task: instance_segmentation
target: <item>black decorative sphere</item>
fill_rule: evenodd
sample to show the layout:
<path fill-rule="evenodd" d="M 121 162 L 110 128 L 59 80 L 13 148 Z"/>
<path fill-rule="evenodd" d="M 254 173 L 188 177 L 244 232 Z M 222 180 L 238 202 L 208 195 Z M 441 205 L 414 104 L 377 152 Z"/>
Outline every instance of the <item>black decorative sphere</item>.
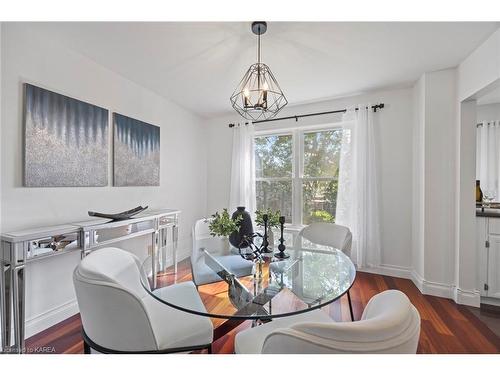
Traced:
<path fill-rule="evenodd" d="M 249 213 L 245 209 L 245 207 L 237 207 L 237 209 L 232 215 L 233 220 L 240 216 L 242 217 L 240 224 L 239 232 L 234 232 L 229 236 L 229 240 L 231 244 L 235 247 L 240 248 L 246 248 L 251 244 L 244 238 L 248 237 L 251 241 L 251 236 L 253 233 L 253 226 L 251 217 Z"/>

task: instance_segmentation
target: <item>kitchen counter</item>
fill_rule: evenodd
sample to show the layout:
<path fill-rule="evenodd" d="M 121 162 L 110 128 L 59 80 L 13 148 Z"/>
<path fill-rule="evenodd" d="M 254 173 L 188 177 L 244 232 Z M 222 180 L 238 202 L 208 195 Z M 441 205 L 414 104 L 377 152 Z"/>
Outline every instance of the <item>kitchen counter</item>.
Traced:
<path fill-rule="evenodd" d="M 484 208 L 484 210 L 480 209 L 476 209 L 476 217 L 496 217 L 500 218 L 500 209 L 492 208 Z"/>

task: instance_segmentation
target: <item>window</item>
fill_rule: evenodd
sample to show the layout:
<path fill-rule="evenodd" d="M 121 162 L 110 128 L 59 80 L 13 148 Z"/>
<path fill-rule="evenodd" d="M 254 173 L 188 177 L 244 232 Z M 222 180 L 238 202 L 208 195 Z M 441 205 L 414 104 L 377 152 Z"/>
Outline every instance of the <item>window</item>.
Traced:
<path fill-rule="evenodd" d="M 340 151 L 343 132 L 342 128 L 327 128 L 315 130 L 304 128 L 282 133 L 258 135 L 255 140 L 256 182 L 257 209 L 269 208 L 281 211 L 288 223 L 297 224 L 308 224 L 319 221 L 334 222 L 335 216 L 339 169 Z"/>
<path fill-rule="evenodd" d="M 286 219 L 287 222 L 292 222 L 292 191 L 293 169 L 293 148 L 292 135 L 289 134 L 285 135 L 273 135 L 255 138 L 256 187 L 257 209 L 270 208 L 274 210 L 279 210 Z"/>

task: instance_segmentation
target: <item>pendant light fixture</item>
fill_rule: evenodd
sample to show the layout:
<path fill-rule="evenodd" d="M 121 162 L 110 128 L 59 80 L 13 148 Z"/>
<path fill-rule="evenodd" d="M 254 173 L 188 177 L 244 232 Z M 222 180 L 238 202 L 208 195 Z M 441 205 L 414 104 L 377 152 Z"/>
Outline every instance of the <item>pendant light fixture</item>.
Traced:
<path fill-rule="evenodd" d="M 261 62 L 261 57 L 260 36 L 266 32 L 268 23 L 261 21 L 252 22 L 252 32 L 258 36 L 257 63 L 252 64 L 240 82 L 237 88 L 233 93 L 230 99 L 233 108 L 244 118 L 253 121 L 271 119 L 288 103 L 279 85 L 269 67 L 265 64 Z"/>

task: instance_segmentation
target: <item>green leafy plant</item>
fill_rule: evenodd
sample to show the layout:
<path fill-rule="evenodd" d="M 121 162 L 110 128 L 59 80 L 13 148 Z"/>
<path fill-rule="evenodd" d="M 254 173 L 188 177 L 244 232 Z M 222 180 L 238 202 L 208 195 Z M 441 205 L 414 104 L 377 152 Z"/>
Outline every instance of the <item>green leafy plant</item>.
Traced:
<path fill-rule="evenodd" d="M 335 221 L 335 217 L 328 212 L 324 210 L 316 210 L 311 213 L 311 217 L 313 220 L 314 221 L 333 222 Z"/>
<path fill-rule="evenodd" d="M 212 215 L 212 220 L 209 221 L 209 228 L 211 236 L 220 236 L 225 237 L 230 235 L 234 232 L 239 231 L 242 216 L 240 214 L 234 221 L 229 214 L 227 208 L 224 208 L 222 213 L 217 212 Z"/>
<path fill-rule="evenodd" d="M 256 221 L 255 219 L 256 224 L 260 226 L 264 226 L 263 214 L 267 214 L 268 216 L 268 227 L 271 228 L 277 228 L 280 226 L 279 217 L 281 216 L 281 212 L 278 210 L 274 211 L 270 208 L 266 208 L 268 209 L 259 210 L 255 211 L 256 217 Z"/>

